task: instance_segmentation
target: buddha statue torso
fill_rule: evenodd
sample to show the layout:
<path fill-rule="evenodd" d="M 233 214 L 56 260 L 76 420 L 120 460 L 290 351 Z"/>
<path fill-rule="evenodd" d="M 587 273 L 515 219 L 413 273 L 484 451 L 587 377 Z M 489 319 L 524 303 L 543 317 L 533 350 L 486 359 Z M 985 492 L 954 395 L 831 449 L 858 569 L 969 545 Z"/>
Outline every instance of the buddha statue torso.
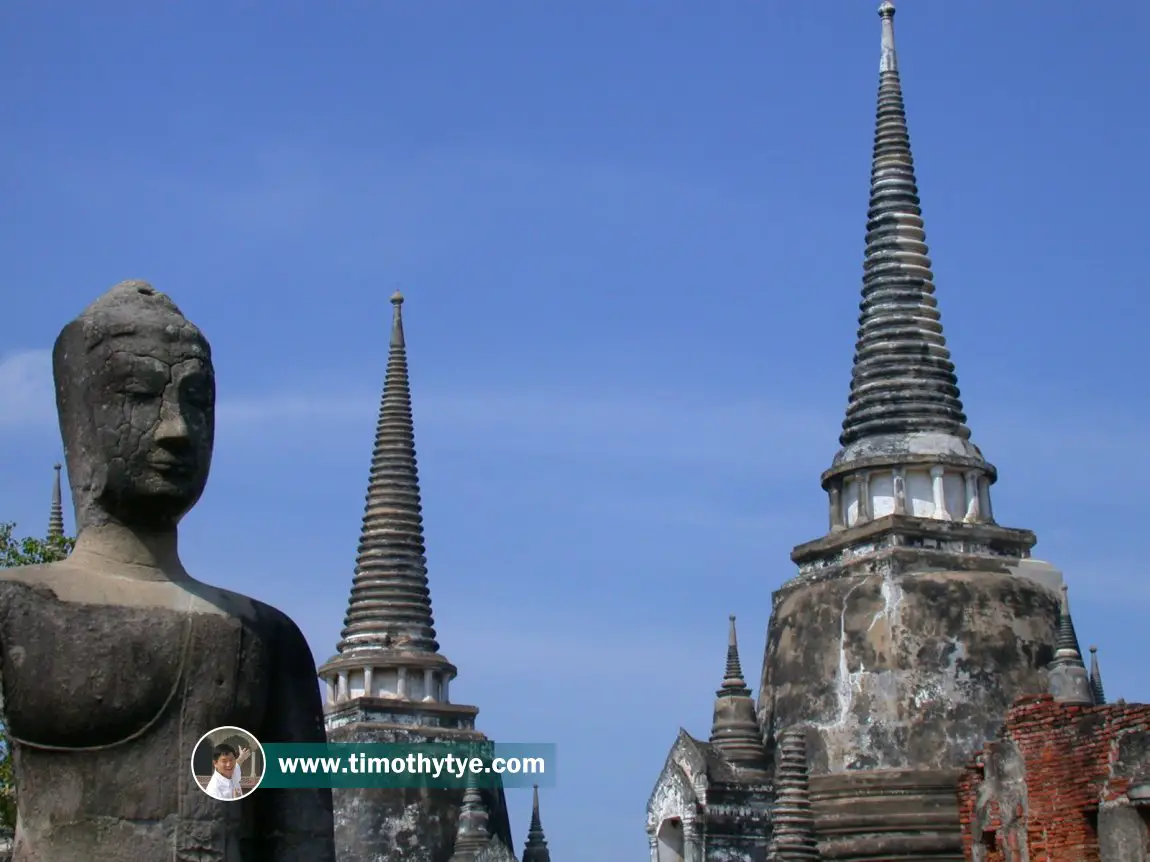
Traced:
<path fill-rule="evenodd" d="M 0 582 L 0 637 L 6 716 L 18 759 L 20 823 L 16 860 L 42 862 L 106 860 L 242 860 L 241 847 L 257 841 L 255 811 L 264 796 L 258 792 L 234 804 L 220 804 L 198 790 L 190 767 L 193 748 L 204 732 L 222 726 L 242 727 L 264 740 L 281 740 L 271 675 L 280 641 L 296 635 L 293 625 L 271 608 L 225 591 L 211 591 L 202 599 L 171 584 L 148 584 L 141 603 L 92 603 L 92 590 L 68 588 L 94 576 L 62 564 L 12 571 L 16 578 Z M 171 592 L 164 606 L 147 606 L 148 592 Z"/>
<path fill-rule="evenodd" d="M 266 604 L 196 581 L 184 570 L 176 551 L 176 524 L 202 493 L 210 460 L 214 389 L 207 343 L 168 300 L 141 283 L 124 283 L 102 298 L 61 333 L 54 356 L 57 397 L 80 533 L 73 554 L 62 562 L 0 571 L 0 679 L 16 777 L 18 818 L 14 862 L 334 862 L 331 792 L 323 789 L 260 789 L 234 802 L 213 799 L 201 790 L 191 768 L 194 747 L 205 733 L 225 725 L 246 729 L 262 743 L 326 741 L 313 659 L 304 637 L 288 617 Z"/>

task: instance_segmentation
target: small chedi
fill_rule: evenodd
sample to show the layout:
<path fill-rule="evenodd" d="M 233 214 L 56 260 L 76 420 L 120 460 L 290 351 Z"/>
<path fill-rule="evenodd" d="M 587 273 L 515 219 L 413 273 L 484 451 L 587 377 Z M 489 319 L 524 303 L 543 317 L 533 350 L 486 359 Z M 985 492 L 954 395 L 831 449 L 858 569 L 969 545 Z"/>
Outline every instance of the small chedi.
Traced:
<path fill-rule="evenodd" d="M 734 617 L 730 618 L 725 674 L 715 697 L 712 731 L 708 743 L 701 743 L 682 730 L 668 757 L 648 805 L 647 828 L 653 860 L 712 859 L 720 860 L 763 859 L 769 840 L 772 776 L 751 693 L 744 680 L 739 656 Z"/>
<path fill-rule="evenodd" d="M 142 859 L 305 862 L 334 862 L 332 801 L 329 790 L 263 790 L 234 805 L 220 805 L 200 791 L 189 768 L 190 750 L 206 731 L 228 725 L 246 728 L 263 741 L 323 742 L 324 729 L 311 652 L 294 622 L 267 604 L 194 580 L 178 556 L 177 525 L 205 490 L 213 450 L 215 385 L 209 342 L 168 297 L 142 282 L 123 282 L 104 294 L 61 332 L 52 355 L 57 404 L 78 533 L 75 550 L 65 561 L 0 572 L 0 672 L 18 790 L 14 862 L 135 862 Z M 49 528 L 53 534 L 63 531 L 58 489 Z"/>

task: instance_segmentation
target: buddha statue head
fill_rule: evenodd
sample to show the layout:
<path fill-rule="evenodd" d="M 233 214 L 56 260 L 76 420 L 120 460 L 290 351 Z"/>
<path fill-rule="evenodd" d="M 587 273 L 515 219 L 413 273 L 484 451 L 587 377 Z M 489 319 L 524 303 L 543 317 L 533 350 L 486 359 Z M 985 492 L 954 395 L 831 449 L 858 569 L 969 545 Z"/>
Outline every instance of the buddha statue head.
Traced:
<path fill-rule="evenodd" d="M 214 441 L 215 384 L 209 344 L 199 330 L 186 319 L 172 300 L 143 281 L 126 281 L 113 287 L 64 327 L 53 348 L 53 369 L 59 420 L 75 507 L 77 529 L 113 523 L 148 532 L 171 531 L 202 496 L 208 476 Z"/>

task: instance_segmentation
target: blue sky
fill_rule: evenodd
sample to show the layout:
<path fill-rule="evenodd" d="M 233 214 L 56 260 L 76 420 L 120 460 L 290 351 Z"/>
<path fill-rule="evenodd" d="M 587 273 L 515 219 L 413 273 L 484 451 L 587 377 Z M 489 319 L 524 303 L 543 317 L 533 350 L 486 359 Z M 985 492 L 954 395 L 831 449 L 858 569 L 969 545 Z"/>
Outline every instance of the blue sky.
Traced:
<path fill-rule="evenodd" d="M 219 436 L 212 482 L 184 529 L 185 562 L 200 578 L 271 601 L 298 620 L 322 662 L 337 639 L 351 577 L 386 347 L 390 292 L 403 288 L 435 610 L 443 651 L 462 669 L 452 699 L 481 706 L 480 726 L 496 739 L 558 743 L 560 784 L 542 795 L 544 823 L 557 859 L 645 859 L 644 803 L 680 725 L 704 737 L 723 665 L 727 613 L 738 613 L 745 670 L 757 684 L 771 591 L 792 574 L 790 547 L 824 533 L 826 504 L 817 479 L 834 454 L 848 385 L 858 301 L 879 48 L 877 2 L 451 3 L 33 3 L 8 2 L 1 46 L 0 219 L 0 517 L 38 534 L 46 523 L 52 463 L 59 458 L 46 353 L 61 325 L 117 280 L 143 277 L 170 294 L 213 341 L 219 378 Z M 1144 667 L 1150 588 L 1142 545 L 1147 515 L 1145 336 L 1150 245 L 1146 240 L 1150 7 L 1138 2 L 967 3 L 902 2 L 896 22 L 902 77 L 941 306 L 975 440 L 1000 471 L 994 507 L 998 521 L 1038 532 L 1036 555 L 1066 570 L 1082 640 L 1099 644 L 1110 697 L 1150 698 Z M 528 827 L 529 791 L 511 793 L 518 843 Z"/>

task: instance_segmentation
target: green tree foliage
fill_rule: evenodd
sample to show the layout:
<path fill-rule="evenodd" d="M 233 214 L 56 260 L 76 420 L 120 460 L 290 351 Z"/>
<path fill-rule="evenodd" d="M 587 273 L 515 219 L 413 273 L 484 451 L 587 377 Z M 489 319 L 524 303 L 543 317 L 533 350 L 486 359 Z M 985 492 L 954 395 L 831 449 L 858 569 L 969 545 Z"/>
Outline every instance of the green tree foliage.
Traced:
<path fill-rule="evenodd" d="M 13 536 L 15 525 L 11 523 L 0 523 L 0 568 L 5 568 L 53 562 L 64 559 L 71 551 L 74 545 L 74 539 L 69 537 L 49 537 L 41 539 L 29 537 L 19 539 Z"/>
<path fill-rule="evenodd" d="M 65 559 L 74 547 L 74 539 L 69 537 L 48 537 L 40 539 L 30 537 L 18 538 L 14 536 L 15 525 L 11 523 L 0 524 L 0 568 L 14 567 L 52 562 Z M 0 722 L 0 829 L 14 829 L 16 816 L 16 798 L 14 774 L 11 751 L 7 741 L 6 727 Z"/>

